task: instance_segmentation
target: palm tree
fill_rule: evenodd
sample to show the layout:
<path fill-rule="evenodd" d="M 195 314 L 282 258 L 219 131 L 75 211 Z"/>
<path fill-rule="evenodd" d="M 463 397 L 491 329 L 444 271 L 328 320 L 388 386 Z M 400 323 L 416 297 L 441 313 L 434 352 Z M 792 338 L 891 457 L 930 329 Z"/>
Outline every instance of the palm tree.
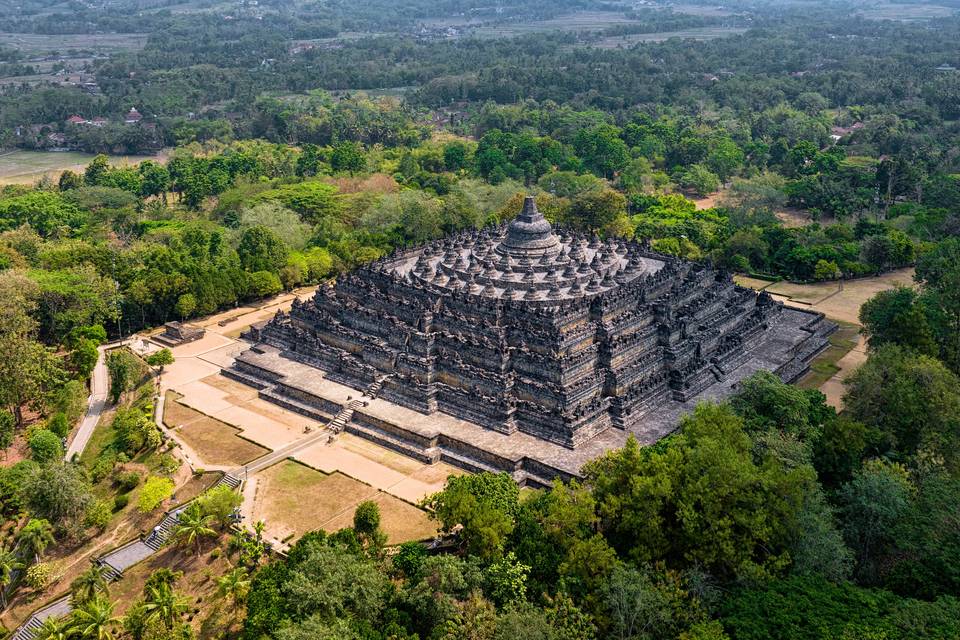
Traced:
<path fill-rule="evenodd" d="M 143 608 L 146 613 L 145 619 L 149 621 L 158 620 L 168 629 L 172 629 L 181 616 L 189 610 L 189 604 L 184 597 L 176 593 L 168 583 L 161 583 L 147 588 L 147 595 Z"/>
<path fill-rule="evenodd" d="M 204 516 L 201 511 L 199 505 L 193 503 L 180 515 L 172 537 L 186 545 L 195 544 L 197 553 L 199 557 L 202 538 L 216 535 L 215 530 L 210 526 L 213 516 Z"/>
<path fill-rule="evenodd" d="M 18 536 L 18 540 L 28 548 L 34 555 L 35 559 L 35 563 L 39 563 L 40 557 L 48 546 L 54 543 L 53 528 L 51 524 L 45 519 L 32 519 L 22 528 Z"/>
<path fill-rule="evenodd" d="M 101 593 L 106 593 L 108 590 L 108 580 L 107 569 L 104 565 L 98 564 L 93 564 L 71 583 L 72 597 L 74 605 L 82 604 L 92 599 Z"/>
<path fill-rule="evenodd" d="M 17 570 L 23 568 L 23 564 L 13 551 L 9 550 L 0 545 L 0 604 L 4 609 L 7 605 L 6 598 L 6 591 L 13 577 L 13 572 Z"/>
<path fill-rule="evenodd" d="M 114 604 L 98 595 L 83 603 L 71 616 L 71 632 L 83 640 L 114 640 L 116 636 L 115 625 L 119 622 L 118 618 L 113 617 Z"/>
<path fill-rule="evenodd" d="M 37 629 L 33 636 L 33 640 L 67 640 L 72 636 L 72 631 L 67 621 L 54 617 L 49 617 L 43 621 L 42 625 Z"/>
<path fill-rule="evenodd" d="M 251 583 L 248 571 L 242 567 L 237 567 L 218 579 L 218 587 L 217 592 L 220 597 L 229 599 L 232 603 L 235 611 L 245 599 L 249 591 Z"/>

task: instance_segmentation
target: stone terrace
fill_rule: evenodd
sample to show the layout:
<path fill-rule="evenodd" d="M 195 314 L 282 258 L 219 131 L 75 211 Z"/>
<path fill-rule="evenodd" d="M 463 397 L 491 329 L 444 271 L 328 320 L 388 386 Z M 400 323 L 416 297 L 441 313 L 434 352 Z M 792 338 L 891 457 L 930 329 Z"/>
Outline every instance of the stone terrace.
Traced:
<path fill-rule="evenodd" d="M 692 410 L 698 402 L 726 398 L 741 380 L 760 370 L 776 371 L 785 381 L 793 381 L 805 371 L 810 360 L 823 348 L 825 337 L 834 327 L 819 314 L 786 307 L 768 330 L 756 336 L 735 369 L 717 373 L 717 381 L 686 401 L 667 400 L 646 415 L 642 421 L 628 430 L 611 428 L 572 449 L 520 432 L 503 434 L 441 412 L 424 414 L 382 399 L 364 399 L 365 405 L 355 410 L 347 431 L 422 461 L 432 463 L 443 461 L 471 471 L 507 471 L 522 485 L 544 486 L 554 477 L 568 478 L 578 476 L 584 463 L 611 449 L 622 446 L 631 432 L 642 443 L 653 443 L 673 431 L 682 415 Z M 357 390 L 329 379 L 321 370 L 287 358 L 280 349 L 266 345 L 258 345 L 239 356 L 232 366 L 223 370 L 223 374 L 260 389 L 263 398 L 317 419 L 327 420 L 360 394 Z"/>

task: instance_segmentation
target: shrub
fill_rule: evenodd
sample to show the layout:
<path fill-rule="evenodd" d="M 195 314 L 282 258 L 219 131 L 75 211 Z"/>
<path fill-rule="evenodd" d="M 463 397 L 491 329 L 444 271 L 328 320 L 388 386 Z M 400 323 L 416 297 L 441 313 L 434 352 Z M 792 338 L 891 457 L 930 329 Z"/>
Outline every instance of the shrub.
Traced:
<path fill-rule="evenodd" d="M 116 477 L 115 482 L 119 490 L 124 493 L 131 491 L 139 485 L 142 476 L 136 471 L 129 471 L 127 472 L 119 473 Z"/>
<path fill-rule="evenodd" d="M 48 563 L 41 562 L 33 565 L 28 568 L 26 574 L 26 581 L 29 586 L 36 590 L 44 590 L 51 580 L 52 569 Z"/>
<path fill-rule="evenodd" d="M 118 512 L 125 508 L 128 504 L 130 498 L 128 494 L 117 495 L 114 499 L 113 511 Z"/>
<path fill-rule="evenodd" d="M 138 509 L 145 514 L 156 509 L 161 503 L 172 495 L 174 488 L 174 484 L 171 479 L 157 476 L 151 476 L 145 483 L 140 492 L 138 499 Z"/>
<path fill-rule="evenodd" d="M 112 512 L 111 503 L 107 500 L 94 500 L 87 508 L 83 522 L 85 526 L 97 528 L 102 531 L 106 528 L 110 521 Z"/>
<path fill-rule="evenodd" d="M 62 458 L 64 454 L 61 442 L 61 438 L 51 431 L 46 429 L 40 429 L 33 433 L 29 440 L 29 447 L 31 451 L 31 457 L 37 462 L 42 463 Z"/>
<path fill-rule="evenodd" d="M 54 413 L 47 422 L 46 429 L 52 432 L 61 438 L 65 438 L 68 434 L 70 430 L 70 423 L 65 413 L 62 412 Z"/>

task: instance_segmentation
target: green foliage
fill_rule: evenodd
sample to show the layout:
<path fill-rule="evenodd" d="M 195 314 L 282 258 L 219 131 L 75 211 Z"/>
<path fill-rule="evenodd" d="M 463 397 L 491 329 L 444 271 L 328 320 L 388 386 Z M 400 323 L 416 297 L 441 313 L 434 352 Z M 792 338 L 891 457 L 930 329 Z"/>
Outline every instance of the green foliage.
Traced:
<path fill-rule="evenodd" d="M 56 460 L 28 468 L 20 480 L 20 492 L 24 504 L 34 516 L 47 519 L 58 526 L 70 526 L 82 518 L 93 498 L 92 490 L 88 480 L 80 467 Z"/>
<path fill-rule="evenodd" d="M 54 433 L 46 429 L 40 429 L 33 432 L 29 440 L 29 445 L 32 458 L 39 463 L 43 463 L 57 460 L 63 457 L 64 453 L 60 437 Z"/>
<path fill-rule="evenodd" d="M 110 395 L 112 403 L 118 403 L 125 393 L 135 388 L 146 375 L 146 368 L 143 362 L 136 355 L 122 348 L 108 352 L 106 361 L 110 382 Z"/>
<path fill-rule="evenodd" d="M 608 453 L 583 468 L 598 504 L 602 527 L 608 540 L 621 555 L 641 562 L 664 558 L 677 567 L 699 565 L 720 576 L 777 574 L 790 562 L 786 546 L 806 491 L 810 488 L 815 473 L 805 465 L 790 468 L 769 454 L 758 464 L 753 457 L 753 445 L 744 430 L 743 421 L 726 406 L 702 405 L 681 421 L 681 434 L 668 442 L 662 451 L 641 450 L 632 438 L 624 449 Z"/>
<path fill-rule="evenodd" d="M 156 476 L 150 476 L 139 491 L 137 507 L 140 512 L 147 513 L 154 511 L 164 501 L 171 497 L 174 489 L 174 482 L 168 478 Z"/>
<path fill-rule="evenodd" d="M 913 349 L 921 354 L 935 356 L 939 351 L 923 309 L 919 304 L 917 294 L 912 288 L 898 287 L 894 289 L 880 292 L 865 302 L 859 311 L 859 317 L 868 336 L 868 343 L 871 348 L 876 348 L 889 343 L 896 344 Z"/>
<path fill-rule="evenodd" d="M 242 499 L 238 493 L 225 485 L 220 485 L 204 493 L 198 500 L 200 511 L 205 516 L 209 516 L 222 527 L 226 527 L 230 522 L 230 518 L 236 508 L 240 506 Z"/>
<path fill-rule="evenodd" d="M 861 588 L 849 583 L 836 585 L 816 578 L 790 578 L 772 582 L 760 587 L 738 589 L 724 604 L 721 611 L 721 621 L 733 638 L 752 640 L 768 639 L 803 640 L 830 637 L 876 637 L 894 640 L 948 638 L 958 632 L 960 601 L 945 597 L 934 602 L 900 599 L 888 592 Z"/>
<path fill-rule="evenodd" d="M 157 366 L 161 368 L 168 365 L 173 364 L 174 360 L 172 353 L 169 349 L 163 348 L 149 355 L 145 361 L 151 366 Z"/>
<path fill-rule="evenodd" d="M 875 426 L 881 436 L 880 451 L 894 460 L 909 462 L 921 456 L 938 456 L 949 469 L 956 470 L 960 464 L 958 453 L 960 434 L 960 383 L 955 375 L 939 362 L 927 356 L 917 355 L 894 345 L 886 345 L 875 350 L 867 362 L 849 378 L 844 404 L 851 417 L 859 421 Z"/>
<path fill-rule="evenodd" d="M 508 474 L 481 473 L 474 475 L 450 477 L 444 490 L 427 498 L 423 504 L 432 511 L 431 515 L 439 521 L 444 531 L 451 531 L 456 525 L 462 525 L 460 535 L 470 553 L 491 559 L 499 555 L 507 536 L 511 533 L 519 507 L 517 486 Z"/>

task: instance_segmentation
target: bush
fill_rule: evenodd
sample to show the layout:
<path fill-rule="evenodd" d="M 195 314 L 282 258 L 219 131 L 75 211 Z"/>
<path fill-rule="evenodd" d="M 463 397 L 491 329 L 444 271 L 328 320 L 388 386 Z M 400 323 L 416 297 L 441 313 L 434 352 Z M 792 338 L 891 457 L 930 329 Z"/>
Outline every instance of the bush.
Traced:
<path fill-rule="evenodd" d="M 66 438 L 70 430 L 70 423 L 66 414 L 62 412 L 54 413 L 47 422 L 46 429 L 54 433 L 60 438 Z"/>
<path fill-rule="evenodd" d="M 119 490 L 124 493 L 131 491 L 140 484 L 141 476 L 137 471 L 130 471 L 126 472 L 120 473 L 115 477 L 115 482 Z"/>
<path fill-rule="evenodd" d="M 141 512 L 146 513 L 153 511 L 165 500 L 169 498 L 173 493 L 174 485 L 173 481 L 168 478 L 156 476 L 151 476 L 146 482 L 140 492 L 138 499 L 138 508 Z"/>
<path fill-rule="evenodd" d="M 113 510 L 115 513 L 120 511 L 126 507 L 129 503 L 130 498 L 129 494 L 122 494 L 115 496 L 114 501 Z"/>
<path fill-rule="evenodd" d="M 33 565 L 28 568 L 26 574 L 26 581 L 29 586 L 36 590 L 44 590 L 51 580 L 52 569 L 48 563 L 41 562 Z"/>
<path fill-rule="evenodd" d="M 62 458 L 64 454 L 61 442 L 61 438 L 51 431 L 46 429 L 40 429 L 33 433 L 29 440 L 29 447 L 31 451 L 31 456 L 36 462 L 43 463 Z"/>
<path fill-rule="evenodd" d="M 88 527 L 93 527 L 102 531 L 106 528 L 110 521 L 112 512 L 111 503 L 107 500 L 97 500 L 90 503 L 84 516 L 83 524 Z"/>

